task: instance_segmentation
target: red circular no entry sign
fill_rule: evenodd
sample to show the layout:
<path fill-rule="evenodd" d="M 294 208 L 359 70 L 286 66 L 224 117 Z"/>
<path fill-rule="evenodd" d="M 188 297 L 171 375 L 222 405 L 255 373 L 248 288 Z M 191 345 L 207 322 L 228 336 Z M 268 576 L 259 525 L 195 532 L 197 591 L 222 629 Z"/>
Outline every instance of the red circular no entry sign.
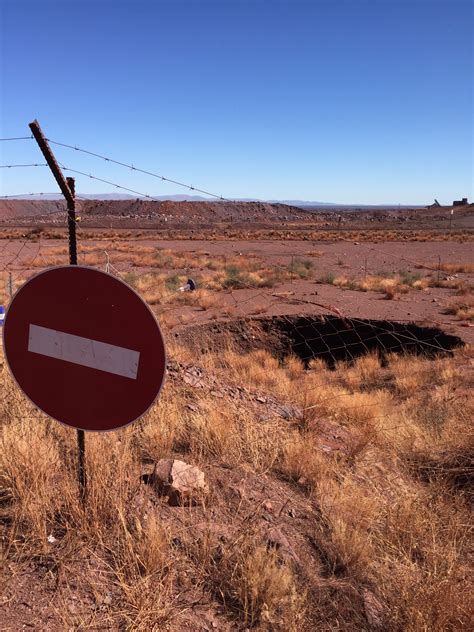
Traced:
<path fill-rule="evenodd" d="M 79 266 L 70 266 L 49 269 L 31 278 L 16 293 L 6 313 L 3 336 L 5 355 L 9 367 L 17 383 L 31 401 L 49 416 L 72 427 L 83 430 L 104 431 L 120 428 L 134 421 L 146 412 L 159 394 L 164 378 L 166 362 L 164 341 L 155 317 L 143 300 L 128 286 L 117 278 L 95 269 Z"/>

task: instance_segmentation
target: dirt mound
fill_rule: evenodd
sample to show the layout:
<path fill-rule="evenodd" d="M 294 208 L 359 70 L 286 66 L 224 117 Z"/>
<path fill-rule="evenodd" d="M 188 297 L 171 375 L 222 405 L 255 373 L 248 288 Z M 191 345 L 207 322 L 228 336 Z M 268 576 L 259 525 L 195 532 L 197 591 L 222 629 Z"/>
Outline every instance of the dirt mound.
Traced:
<path fill-rule="evenodd" d="M 153 220 L 164 223 L 200 224 L 224 221 L 238 222 L 296 221 L 311 218 L 311 214 L 303 209 L 282 204 L 274 204 L 259 202 L 219 202 L 155 201 L 138 199 L 132 200 L 77 200 L 77 208 L 84 221 L 88 218 L 125 218 L 139 220 Z M 30 217 L 35 216 L 40 217 L 52 214 L 65 208 L 64 202 L 55 200 L 0 200 L 0 219 Z"/>
<path fill-rule="evenodd" d="M 65 202 L 61 200 L 25 200 L 12 199 L 8 200 L 0 200 L 0 220 L 7 219 L 13 219 L 23 217 L 32 217 L 44 215 L 62 211 L 65 210 L 66 206 Z"/>
<path fill-rule="evenodd" d="M 274 204 L 255 202 L 223 202 L 153 201 L 137 199 L 136 200 L 110 201 L 87 200 L 81 202 L 81 209 L 84 216 L 124 216 L 151 219 L 155 218 L 174 222 L 178 221 L 189 224 L 213 221 L 241 221 L 290 220 L 308 219 L 308 213 L 301 209 L 281 204 Z"/>

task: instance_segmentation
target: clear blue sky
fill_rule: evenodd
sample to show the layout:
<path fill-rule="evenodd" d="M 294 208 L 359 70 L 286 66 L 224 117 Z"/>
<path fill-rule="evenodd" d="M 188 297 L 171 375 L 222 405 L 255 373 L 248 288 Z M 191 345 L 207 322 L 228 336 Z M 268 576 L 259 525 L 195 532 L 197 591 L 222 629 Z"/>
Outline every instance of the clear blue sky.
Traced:
<path fill-rule="evenodd" d="M 473 2 L 425 0 L 278 1 L 266 0 L 47 1 L 0 0 L 1 76 L 0 137 L 29 134 L 27 124 L 37 117 L 48 137 L 78 145 L 226 196 L 331 201 L 343 203 L 430 203 L 435 197 L 444 203 L 473 193 Z M 184 193 L 181 189 L 71 151 L 56 150 L 62 163 L 153 195 Z M 0 170 L 0 194 L 57 190 L 47 169 Z M 42 161 L 35 141 L 0 143 L 0 164 Z M 112 192 L 112 188 L 78 176 L 78 192 Z"/>

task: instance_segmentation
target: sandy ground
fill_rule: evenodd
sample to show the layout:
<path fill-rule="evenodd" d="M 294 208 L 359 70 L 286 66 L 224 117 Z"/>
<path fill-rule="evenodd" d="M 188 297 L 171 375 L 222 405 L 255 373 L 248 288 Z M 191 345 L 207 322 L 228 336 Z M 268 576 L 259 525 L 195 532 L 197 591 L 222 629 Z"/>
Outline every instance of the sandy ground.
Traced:
<path fill-rule="evenodd" d="M 224 268 L 228 259 L 255 255 L 270 265 L 288 265 L 296 259 L 310 259 L 314 265 L 310 280 L 294 279 L 269 288 L 229 290 L 217 292 L 218 300 L 215 306 L 206 310 L 189 306 L 166 306 L 165 311 L 175 316 L 181 324 L 192 325 L 224 317 L 223 308 L 233 316 L 295 314 L 319 314 L 339 312 L 350 318 L 372 318 L 402 321 L 411 321 L 439 327 L 445 331 L 459 336 L 469 343 L 474 343 L 474 328 L 450 315 L 444 314 L 443 309 L 455 296 L 455 289 L 429 288 L 425 290 L 411 290 L 393 300 L 386 300 L 381 293 L 341 289 L 318 280 L 328 274 L 352 276 L 359 278 L 373 274 L 390 274 L 402 271 L 425 275 L 436 272 L 438 265 L 473 263 L 472 244 L 453 241 L 441 242 L 382 242 L 378 243 L 297 241 L 286 242 L 278 241 L 172 241 L 138 240 L 133 242 L 133 252 L 138 254 L 143 247 L 167 249 L 177 253 L 189 253 L 189 261 L 197 253 L 224 257 L 222 264 Z M 34 259 L 36 266 L 52 250 L 65 243 L 58 240 L 1 240 L 0 245 L 0 269 L 7 284 L 6 270 L 11 271 L 15 287 L 32 273 L 40 271 L 41 267 L 31 268 L 25 267 Z M 118 273 L 133 271 L 138 274 L 150 269 L 133 267 L 125 261 L 114 262 L 113 255 L 110 261 Z M 82 246 L 97 246 L 103 242 L 81 241 Z M 470 280 L 468 274 L 458 274 L 456 278 Z M 203 270 L 194 269 L 189 273 L 197 275 Z M 449 273 L 439 272 L 442 279 Z M 106 257 L 104 252 L 104 264 L 99 267 L 105 268 Z M 109 246 L 103 241 L 104 250 Z M 63 263 L 68 264 L 66 254 Z"/>

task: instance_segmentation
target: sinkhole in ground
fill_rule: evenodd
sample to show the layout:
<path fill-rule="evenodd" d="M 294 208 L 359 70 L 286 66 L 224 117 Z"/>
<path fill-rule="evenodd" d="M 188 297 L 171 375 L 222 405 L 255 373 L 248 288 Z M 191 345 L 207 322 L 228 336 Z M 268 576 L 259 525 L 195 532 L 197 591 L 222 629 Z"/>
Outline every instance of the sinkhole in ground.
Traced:
<path fill-rule="evenodd" d="M 203 324 L 182 329 L 173 333 L 177 340 L 197 353 L 219 352 L 229 348 L 245 354 L 257 349 L 264 349 L 283 361 L 288 355 L 296 355 L 307 365 L 311 359 L 321 358 L 331 367 L 341 360 L 350 361 L 375 350 L 383 358 L 390 353 L 407 353 L 432 357 L 452 354 L 452 349 L 463 346 L 462 338 L 445 333 L 439 328 L 408 322 L 351 318 L 321 315 L 281 316 L 245 318 Z"/>

